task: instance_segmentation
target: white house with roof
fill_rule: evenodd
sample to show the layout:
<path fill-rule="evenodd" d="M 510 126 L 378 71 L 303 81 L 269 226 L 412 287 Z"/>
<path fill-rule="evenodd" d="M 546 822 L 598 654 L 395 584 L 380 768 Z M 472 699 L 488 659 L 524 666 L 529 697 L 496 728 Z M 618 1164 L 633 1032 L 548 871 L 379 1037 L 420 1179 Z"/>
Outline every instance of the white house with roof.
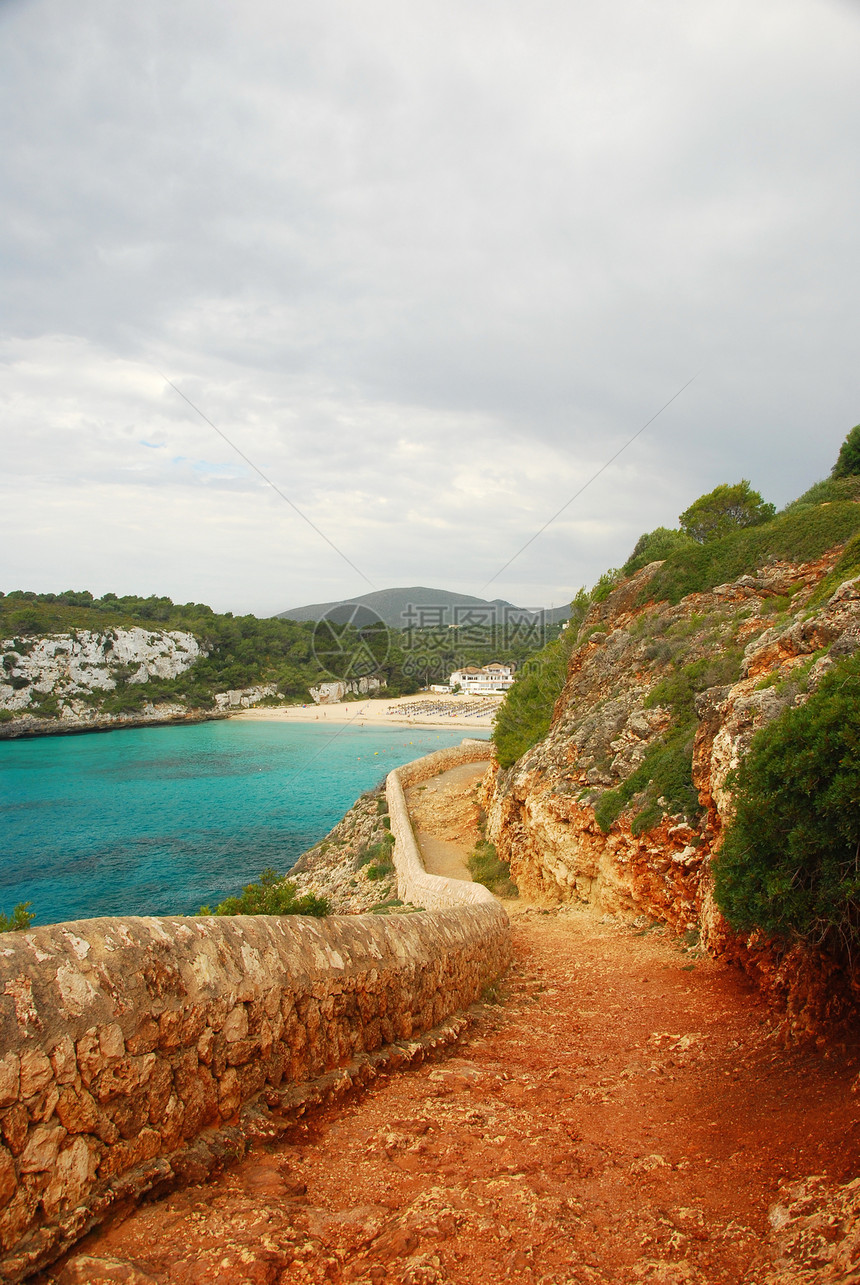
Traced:
<path fill-rule="evenodd" d="M 450 687 L 459 686 L 463 692 L 481 694 L 507 691 L 514 681 L 514 665 L 492 662 L 483 667 L 467 666 L 452 673 L 449 679 Z"/>

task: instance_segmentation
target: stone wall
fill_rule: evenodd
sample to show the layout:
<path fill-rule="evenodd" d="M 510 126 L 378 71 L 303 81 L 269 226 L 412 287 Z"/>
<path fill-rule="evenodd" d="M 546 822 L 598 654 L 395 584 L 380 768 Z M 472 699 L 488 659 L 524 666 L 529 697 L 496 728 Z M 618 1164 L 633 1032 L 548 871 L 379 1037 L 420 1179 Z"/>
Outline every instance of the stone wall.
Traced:
<path fill-rule="evenodd" d="M 472 762 L 481 762 L 493 749 L 487 742 L 465 741 L 460 746 L 440 751 L 391 772 L 386 780 L 386 794 L 395 842 L 393 857 L 397 876 L 399 897 L 406 902 L 433 910 L 461 905 L 481 906 L 501 922 L 506 920 L 505 912 L 491 892 L 481 884 L 429 874 L 425 869 L 410 821 L 403 788 L 419 783 L 453 767 Z"/>
<path fill-rule="evenodd" d="M 305 1103 L 372 1074 L 377 1065 L 414 1056 L 447 1019 L 473 1002 L 509 962 L 508 918 L 486 890 L 462 882 L 455 890 L 434 889 L 434 878 L 413 870 L 408 817 L 398 801 L 397 860 L 413 881 L 414 899 L 446 908 L 411 915 L 336 917 L 131 918 L 76 921 L 0 937 L 0 1280 L 16 1281 L 50 1261 L 104 1217 L 115 1203 L 202 1177 L 228 1155 L 240 1154 L 251 1137 L 276 1135 Z"/>

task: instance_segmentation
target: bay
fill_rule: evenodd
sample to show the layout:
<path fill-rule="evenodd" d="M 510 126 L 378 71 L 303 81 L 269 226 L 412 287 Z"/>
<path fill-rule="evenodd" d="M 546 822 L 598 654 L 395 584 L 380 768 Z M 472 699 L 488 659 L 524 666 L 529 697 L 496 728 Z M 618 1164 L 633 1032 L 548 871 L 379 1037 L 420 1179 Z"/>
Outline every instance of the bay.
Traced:
<path fill-rule="evenodd" d="M 30 901 L 38 924 L 109 915 L 187 914 L 237 893 L 269 865 L 283 873 L 333 826 L 361 793 L 382 781 L 391 768 L 462 740 L 463 731 L 225 720 L 183 727 L 124 729 L 106 733 L 0 742 L 0 909 L 8 914 L 16 903 Z"/>

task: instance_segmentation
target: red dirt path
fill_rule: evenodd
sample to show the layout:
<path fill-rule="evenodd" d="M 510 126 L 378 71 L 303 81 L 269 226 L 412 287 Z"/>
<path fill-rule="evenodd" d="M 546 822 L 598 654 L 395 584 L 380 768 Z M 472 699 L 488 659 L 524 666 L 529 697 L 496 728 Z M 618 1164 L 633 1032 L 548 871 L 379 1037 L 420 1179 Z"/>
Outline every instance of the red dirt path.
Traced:
<path fill-rule="evenodd" d="M 766 1013 L 739 974 L 705 959 L 691 957 L 661 931 L 637 933 L 574 909 L 550 913 L 526 907 L 513 911 L 517 963 L 502 989 L 502 1003 L 483 1006 L 471 1031 L 451 1056 L 377 1081 L 362 1097 L 325 1112 L 269 1151 L 255 1152 L 219 1179 L 135 1211 L 124 1223 L 90 1237 L 52 1278 L 67 1282 L 293 1285 L 351 1282 L 367 1285 L 480 1285 L 500 1281 L 561 1285 L 592 1282 L 718 1285 L 754 1280 L 769 1259 L 767 1213 L 782 1180 L 820 1174 L 844 1182 L 860 1173 L 857 1100 L 850 1091 L 857 1058 L 806 1051 L 787 1053 L 773 1042 Z"/>

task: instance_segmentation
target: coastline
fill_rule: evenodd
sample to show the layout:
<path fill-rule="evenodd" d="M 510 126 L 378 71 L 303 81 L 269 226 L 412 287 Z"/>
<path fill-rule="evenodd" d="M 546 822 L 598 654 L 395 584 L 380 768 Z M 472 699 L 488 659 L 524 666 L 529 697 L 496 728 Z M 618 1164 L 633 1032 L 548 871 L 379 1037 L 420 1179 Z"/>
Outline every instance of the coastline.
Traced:
<path fill-rule="evenodd" d="M 229 713 L 230 719 L 249 720 L 288 721 L 304 723 L 325 722 L 335 724 L 371 725 L 393 727 L 429 727 L 491 733 L 499 701 L 489 712 L 468 715 L 465 708 L 476 704 L 475 698 L 469 696 L 420 694 L 414 696 L 341 702 L 328 705 L 293 705 L 261 707 Z"/>
<path fill-rule="evenodd" d="M 112 715 L 96 714 L 88 719 L 70 718 L 36 718 L 29 715 L 0 725 L 0 740 L 34 739 L 46 736 L 66 736 L 99 733 L 134 728 L 198 724 L 204 722 L 222 720 L 230 716 L 221 711 L 175 709 L 173 713 L 155 707 L 151 713 L 120 714 Z"/>

